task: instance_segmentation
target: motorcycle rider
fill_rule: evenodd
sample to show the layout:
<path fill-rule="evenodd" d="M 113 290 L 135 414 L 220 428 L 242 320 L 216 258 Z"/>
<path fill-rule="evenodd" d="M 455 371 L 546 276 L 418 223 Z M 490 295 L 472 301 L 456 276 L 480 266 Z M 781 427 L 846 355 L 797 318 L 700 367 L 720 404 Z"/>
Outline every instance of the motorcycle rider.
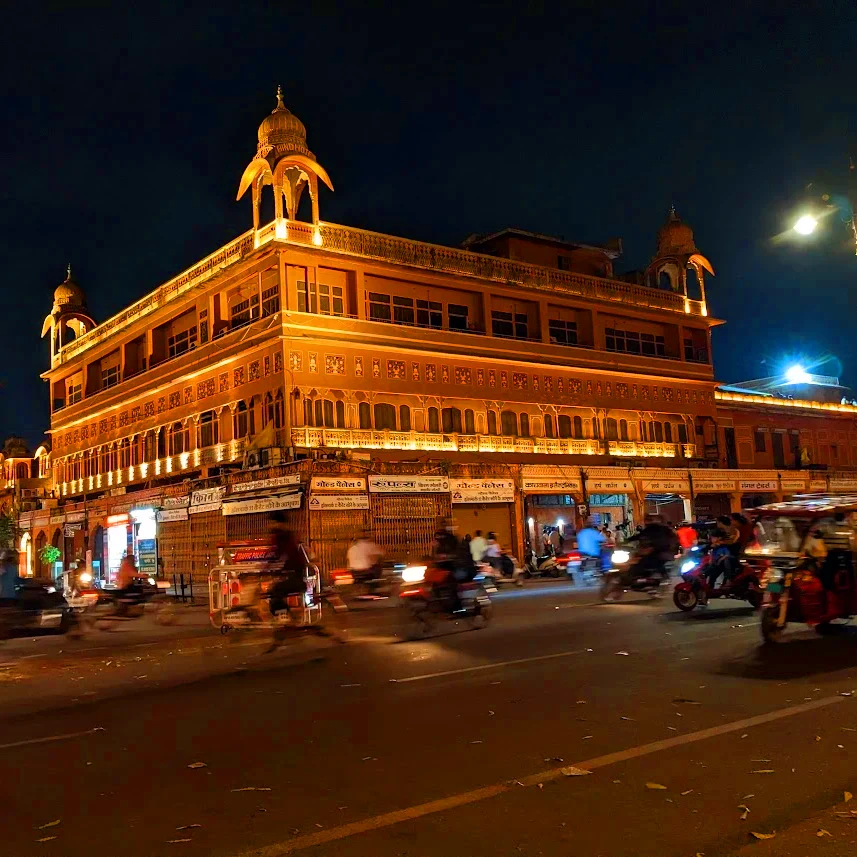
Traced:
<path fill-rule="evenodd" d="M 577 545 L 582 559 L 581 571 L 600 569 L 602 549 L 606 537 L 594 525 L 592 519 L 588 518 L 584 526 L 577 533 Z"/>
<path fill-rule="evenodd" d="M 679 540 L 674 530 L 654 516 L 648 515 L 645 519 L 645 525 L 639 535 L 639 541 L 645 552 L 640 561 L 640 569 L 649 576 L 660 576 L 665 580 L 669 575 L 668 564 L 673 562 L 680 548 Z"/>
<path fill-rule="evenodd" d="M 383 551 L 373 540 L 368 530 L 364 530 L 361 535 L 349 548 L 347 554 L 347 566 L 356 582 L 368 582 L 379 579 L 382 575 L 381 562 Z"/>

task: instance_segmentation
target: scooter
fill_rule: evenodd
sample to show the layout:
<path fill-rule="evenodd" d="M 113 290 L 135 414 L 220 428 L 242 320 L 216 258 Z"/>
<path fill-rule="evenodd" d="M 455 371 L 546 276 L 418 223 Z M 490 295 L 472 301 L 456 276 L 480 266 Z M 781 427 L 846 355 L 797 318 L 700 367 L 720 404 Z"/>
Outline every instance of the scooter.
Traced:
<path fill-rule="evenodd" d="M 659 596 L 661 587 L 667 583 L 669 575 L 667 565 L 657 570 L 643 570 L 642 561 L 645 556 L 644 549 L 635 548 L 631 551 L 619 548 L 613 551 L 611 559 L 611 568 L 603 573 L 600 594 L 602 601 L 611 602 L 620 600 L 626 592 L 644 592 L 654 598 Z"/>
<path fill-rule="evenodd" d="M 524 572 L 527 577 L 551 577 L 556 578 L 562 575 L 563 571 L 553 554 L 546 554 L 538 557 L 533 550 L 529 547 Z"/>
<path fill-rule="evenodd" d="M 745 562 L 741 562 L 736 573 L 729 582 L 716 587 L 710 585 L 707 576 L 713 561 L 709 550 L 701 550 L 699 559 L 691 558 L 685 559 L 680 566 L 682 581 L 676 584 L 673 593 L 673 600 L 676 607 L 685 612 L 691 612 L 698 606 L 705 606 L 709 599 L 728 598 L 746 601 L 756 610 L 762 602 L 762 590 L 759 572 Z"/>
<path fill-rule="evenodd" d="M 502 553 L 496 566 L 484 561 L 477 564 L 477 575 L 475 579 L 490 589 L 489 584 L 495 588 L 507 584 L 513 584 L 519 587 L 523 586 L 522 578 L 524 574 L 523 570 L 519 567 L 515 557 L 507 553 Z"/>
<path fill-rule="evenodd" d="M 445 620 L 450 621 L 466 619 L 474 629 L 483 628 L 492 617 L 493 609 L 487 591 L 478 581 L 459 583 L 457 590 L 459 605 L 455 607 L 451 593 L 439 593 L 431 583 L 427 583 L 425 579 L 428 565 L 406 567 L 402 574 L 402 588 L 399 594 L 402 604 L 410 613 L 413 622 L 409 637 L 414 638 L 424 637 L 432 631 L 437 621 Z"/>

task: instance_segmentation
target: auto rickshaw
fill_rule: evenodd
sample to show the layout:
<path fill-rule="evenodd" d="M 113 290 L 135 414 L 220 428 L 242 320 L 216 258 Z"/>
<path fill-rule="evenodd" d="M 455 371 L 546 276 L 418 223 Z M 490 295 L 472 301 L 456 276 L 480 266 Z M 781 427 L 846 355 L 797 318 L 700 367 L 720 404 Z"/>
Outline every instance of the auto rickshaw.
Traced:
<path fill-rule="evenodd" d="M 762 578 L 761 634 L 766 643 L 779 642 L 789 622 L 805 623 L 823 634 L 833 621 L 857 615 L 857 588 L 855 584 L 854 525 L 857 520 L 857 496 L 805 495 L 788 502 L 766 505 L 748 512 L 756 520 L 755 543 L 745 550 L 745 561 L 760 568 Z"/>

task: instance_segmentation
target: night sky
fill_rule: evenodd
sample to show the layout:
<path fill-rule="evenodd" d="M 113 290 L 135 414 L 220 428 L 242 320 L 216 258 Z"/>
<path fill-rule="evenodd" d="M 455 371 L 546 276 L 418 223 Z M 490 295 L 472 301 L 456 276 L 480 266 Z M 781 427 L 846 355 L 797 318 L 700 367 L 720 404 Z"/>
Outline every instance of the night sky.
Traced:
<path fill-rule="evenodd" d="M 35 444 L 49 425 L 47 389 L 38 376 L 48 366 L 48 344 L 38 334 L 69 261 L 98 321 L 106 318 L 251 226 L 250 198 L 234 201 L 242 170 L 255 153 L 257 126 L 274 105 L 276 84 L 283 84 L 286 105 L 306 124 L 309 145 L 331 177 L 337 192 L 321 191 L 321 219 L 453 245 L 470 234 L 512 226 L 592 243 L 621 235 L 626 245 L 618 270 L 645 267 L 670 203 L 695 230 L 697 245 L 716 267 L 708 297 L 714 314 L 729 321 L 714 334 L 717 377 L 728 382 L 774 374 L 788 359 L 835 357 L 845 383 L 857 384 L 854 288 L 857 266 L 844 224 L 828 217 L 824 233 L 803 244 L 771 240 L 789 226 L 806 183 L 844 190 L 849 153 L 857 154 L 854 46 L 857 42 L 857 3 L 793 4 L 472 4 L 390 3 L 376 9 L 342 3 L 137 4 L 137 11 L 106 4 L 81 12 L 37 3 L 5 10 L 0 58 L 0 109 L 5 130 L 2 159 L 3 361 L 0 371 L 0 435 L 19 433 Z"/>

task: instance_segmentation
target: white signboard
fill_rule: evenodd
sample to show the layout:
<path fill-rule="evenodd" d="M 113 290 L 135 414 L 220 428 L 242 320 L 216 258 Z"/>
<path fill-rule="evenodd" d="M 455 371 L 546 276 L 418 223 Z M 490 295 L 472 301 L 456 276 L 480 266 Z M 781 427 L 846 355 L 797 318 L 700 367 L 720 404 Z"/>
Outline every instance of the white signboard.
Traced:
<path fill-rule="evenodd" d="M 183 521 L 188 519 L 188 507 L 182 507 L 180 508 L 164 509 L 157 511 L 157 522 L 166 522 Z"/>
<path fill-rule="evenodd" d="M 634 494 L 634 486 L 631 478 L 587 478 L 586 485 L 588 494 Z"/>
<path fill-rule="evenodd" d="M 743 492 L 777 492 L 779 488 L 777 479 L 771 480 L 762 479 L 758 480 L 749 480 L 743 479 L 739 481 L 739 490 Z"/>
<path fill-rule="evenodd" d="M 65 514 L 52 514 L 49 520 L 51 525 L 59 524 L 63 524 L 65 521 Z"/>
<path fill-rule="evenodd" d="M 172 509 L 185 508 L 190 505 L 190 497 L 187 495 L 178 496 L 164 497 L 161 504 L 163 509 Z"/>
<path fill-rule="evenodd" d="M 533 477 L 523 476 L 521 482 L 522 492 L 536 494 L 580 494 L 582 490 L 581 480 L 577 478 L 555 477 Z"/>
<path fill-rule="evenodd" d="M 790 493 L 797 493 L 806 491 L 806 480 L 802 478 L 794 478 L 784 477 L 780 480 L 782 492 Z"/>
<path fill-rule="evenodd" d="M 219 487 L 199 490 L 192 493 L 189 514 L 195 514 L 219 510 L 222 506 L 222 499 L 225 492 L 225 487 Z"/>
<path fill-rule="evenodd" d="M 232 485 L 231 490 L 233 494 L 238 493 L 262 490 L 266 490 L 277 487 L 299 485 L 301 480 L 300 474 L 296 473 L 272 478 L 250 481 Z"/>
<path fill-rule="evenodd" d="M 825 492 L 828 490 L 827 485 L 827 479 L 811 479 L 809 483 L 809 492 Z"/>
<path fill-rule="evenodd" d="M 512 480 L 451 479 L 450 484 L 452 494 L 451 503 L 481 503 L 514 502 L 514 484 Z"/>
<path fill-rule="evenodd" d="M 366 491 L 366 479 L 362 477 L 339 476 L 321 477 L 316 476 L 311 478 L 311 489 L 314 491 L 320 490 L 339 491 Z"/>
<path fill-rule="evenodd" d="M 449 478 L 441 476 L 369 476 L 369 491 L 375 493 L 447 493 L 450 489 Z"/>
<path fill-rule="evenodd" d="M 831 492 L 849 491 L 857 490 L 857 479 L 841 478 L 833 476 L 830 479 L 830 488 Z M 820 479 L 816 481 L 820 483 Z M 821 488 L 817 490 L 825 490 Z"/>
<path fill-rule="evenodd" d="M 223 503 L 222 512 L 224 516 L 229 516 L 241 514 L 261 513 L 287 509 L 296 509 L 300 507 L 302 494 L 297 493 L 268 497 L 227 502 Z"/>
<path fill-rule="evenodd" d="M 369 509 L 369 498 L 367 494 L 316 494 L 311 497 L 308 505 L 311 510 L 365 510 Z"/>
<path fill-rule="evenodd" d="M 735 479 L 720 475 L 715 472 L 709 473 L 698 473 L 694 471 L 692 479 L 695 493 L 705 492 L 714 493 L 730 493 L 736 490 Z"/>
<path fill-rule="evenodd" d="M 688 480 L 679 478 L 665 478 L 661 479 L 645 479 L 640 482 L 640 486 L 643 493 L 664 494 L 689 494 L 690 488 Z"/>
<path fill-rule="evenodd" d="M 74 511 L 66 513 L 66 520 L 68 523 L 79 522 L 83 522 L 86 517 L 86 512 L 82 510 L 80 511 Z"/>

